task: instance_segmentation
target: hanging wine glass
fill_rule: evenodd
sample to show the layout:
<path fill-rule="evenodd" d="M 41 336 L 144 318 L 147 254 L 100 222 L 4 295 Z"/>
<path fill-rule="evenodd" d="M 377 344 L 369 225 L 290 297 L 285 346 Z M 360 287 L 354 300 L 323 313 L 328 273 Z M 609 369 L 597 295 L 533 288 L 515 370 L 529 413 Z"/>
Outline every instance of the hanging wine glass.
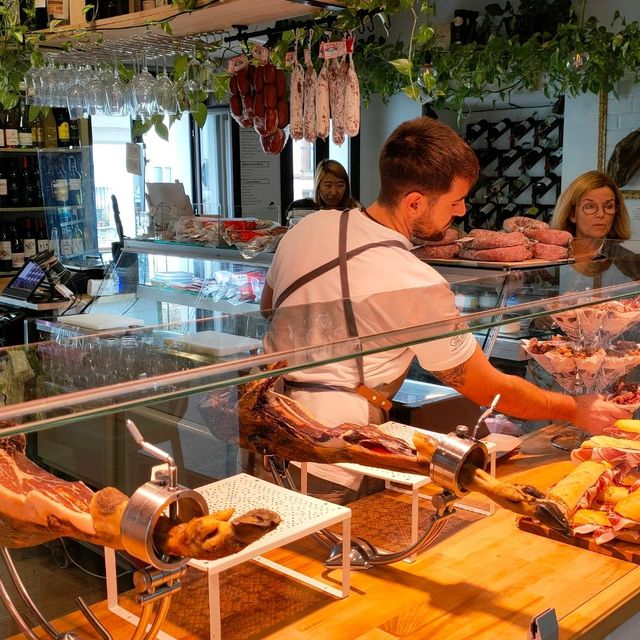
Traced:
<path fill-rule="evenodd" d="M 102 70 L 97 64 L 94 68 L 93 74 L 85 86 L 85 92 L 87 108 L 90 116 L 99 115 L 105 113 L 107 108 L 107 95 L 104 75 Z"/>
<path fill-rule="evenodd" d="M 156 99 L 158 112 L 164 115 L 174 115 L 179 113 L 179 107 L 177 95 L 178 91 L 176 86 L 167 74 L 166 65 L 166 56 L 163 52 L 163 69 L 161 73 L 157 74 L 156 79 Z"/>
<path fill-rule="evenodd" d="M 113 71 L 111 79 L 107 82 L 105 87 L 106 95 L 106 114 L 112 116 L 123 116 L 128 114 L 131 109 L 130 94 L 129 89 L 120 77 L 117 62 L 114 58 L 113 65 Z"/>
<path fill-rule="evenodd" d="M 142 68 L 140 72 L 133 77 L 132 86 L 133 103 L 137 114 L 145 120 L 157 112 L 157 105 L 155 93 L 155 80 L 147 68 L 146 49 L 142 57 Z"/>

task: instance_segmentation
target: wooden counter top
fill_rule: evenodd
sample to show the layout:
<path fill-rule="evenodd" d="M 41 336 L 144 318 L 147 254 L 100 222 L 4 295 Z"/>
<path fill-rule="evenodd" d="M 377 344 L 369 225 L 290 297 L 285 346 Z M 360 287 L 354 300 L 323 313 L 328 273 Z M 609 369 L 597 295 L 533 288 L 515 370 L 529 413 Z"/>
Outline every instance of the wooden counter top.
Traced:
<path fill-rule="evenodd" d="M 597 640 L 603 638 L 640 609 L 640 569 L 634 564 L 594 553 L 518 530 L 513 513 L 498 508 L 495 515 L 457 526 L 446 540 L 439 540 L 412 564 L 400 563 L 352 573 L 352 593 L 347 599 L 337 600 L 325 595 L 309 596 L 309 603 L 287 617 L 264 624 L 260 631 L 243 637 L 285 640 L 425 640 L 524 640 L 532 617 L 552 606 L 559 620 L 561 640 Z M 549 439 L 560 428 L 550 427 L 524 438 L 520 453 L 509 460 L 499 463 L 498 475 L 511 481 L 532 483 L 543 489 L 567 472 L 571 466 L 567 453 L 551 448 Z M 307 540 L 273 552 L 268 556 L 316 576 L 321 573 L 325 550 L 315 542 Z M 132 628 L 106 611 L 106 605 L 102 603 L 92 608 L 117 640 L 130 637 Z M 252 618 L 260 613 L 249 601 L 240 616 L 236 605 L 235 622 L 227 618 L 223 599 L 223 638 L 237 638 L 243 616 Z M 187 622 L 179 628 L 167 623 L 166 630 L 181 639 L 206 638 L 202 633 L 194 633 Z M 80 623 L 80 615 L 74 614 L 58 621 L 58 628 L 72 628 Z M 324 576 L 340 580 L 339 572 L 325 572 Z M 408 497 L 393 493 L 402 501 Z"/>

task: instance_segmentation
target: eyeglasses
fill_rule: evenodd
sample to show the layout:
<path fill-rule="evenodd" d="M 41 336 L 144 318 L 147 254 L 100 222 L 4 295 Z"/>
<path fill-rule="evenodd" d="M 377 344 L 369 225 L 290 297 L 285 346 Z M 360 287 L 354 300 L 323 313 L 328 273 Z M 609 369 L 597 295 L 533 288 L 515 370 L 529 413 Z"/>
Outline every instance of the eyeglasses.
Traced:
<path fill-rule="evenodd" d="M 612 200 L 600 204 L 590 201 L 585 202 L 579 205 L 582 211 L 587 215 L 591 216 L 596 214 L 600 210 L 606 215 L 613 215 L 617 212 L 618 208 L 617 202 Z"/>

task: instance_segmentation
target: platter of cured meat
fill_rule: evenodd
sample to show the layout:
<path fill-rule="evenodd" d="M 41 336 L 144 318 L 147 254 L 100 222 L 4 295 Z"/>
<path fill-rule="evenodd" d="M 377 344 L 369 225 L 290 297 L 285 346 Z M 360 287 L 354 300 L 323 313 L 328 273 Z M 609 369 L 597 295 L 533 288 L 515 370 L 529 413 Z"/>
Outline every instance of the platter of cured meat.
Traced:
<path fill-rule="evenodd" d="M 562 388 L 571 393 L 581 393 L 602 392 L 608 390 L 627 373 L 640 363 L 640 344 L 621 340 L 612 342 L 608 347 L 581 347 L 566 338 L 555 336 L 549 340 L 541 340 L 537 338 L 523 339 L 521 343 L 522 347 L 541 367 L 547 371 Z"/>
<path fill-rule="evenodd" d="M 460 236 L 457 230 L 451 228 L 445 231 L 442 238 L 437 240 L 414 238 L 415 248 L 413 253 L 428 263 L 486 268 L 512 268 L 517 269 L 543 267 L 552 264 L 562 264 L 573 261 L 570 247 L 573 237 L 569 232 L 550 228 L 548 224 L 540 220 L 519 216 L 505 219 L 502 230 L 472 229 L 467 236 Z"/>
<path fill-rule="evenodd" d="M 628 329 L 640 321 L 640 297 L 634 297 L 617 300 L 608 300 L 591 306 L 577 308 L 550 314 L 557 326 L 571 339 L 584 344 L 597 345 L 606 345 L 615 337 Z M 591 301 L 590 293 L 582 300 L 578 299 L 578 303 Z"/>
<path fill-rule="evenodd" d="M 621 558 L 636 563 L 640 563 L 640 439 L 640 420 L 619 420 L 609 429 L 613 435 L 593 436 L 571 452 L 571 459 L 575 467 L 548 490 L 547 497 L 555 501 L 566 515 L 571 529 L 565 536 L 527 518 L 520 519 L 519 525 L 521 529 L 584 548 L 603 554 Z"/>

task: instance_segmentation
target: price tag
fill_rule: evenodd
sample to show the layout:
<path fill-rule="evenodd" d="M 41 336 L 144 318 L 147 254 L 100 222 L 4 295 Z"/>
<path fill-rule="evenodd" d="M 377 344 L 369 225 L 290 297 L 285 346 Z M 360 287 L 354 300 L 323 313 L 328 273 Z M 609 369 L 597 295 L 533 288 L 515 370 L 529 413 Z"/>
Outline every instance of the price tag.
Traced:
<path fill-rule="evenodd" d="M 252 54 L 253 58 L 263 64 L 267 63 L 269 60 L 269 56 L 270 52 L 268 48 L 264 46 L 259 44 L 255 44 Z"/>
<path fill-rule="evenodd" d="M 297 51 L 290 51 L 286 53 L 285 60 L 285 66 L 288 67 L 292 67 L 296 64 L 297 60 Z"/>
<path fill-rule="evenodd" d="M 230 59 L 227 66 L 229 73 L 234 74 L 239 70 L 248 66 L 249 61 L 246 55 L 242 54 L 243 55 L 236 56 Z"/>
<path fill-rule="evenodd" d="M 132 174 L 140 176 L 142 175 L 141 164 L 141 149 L 139 145 L 135 143 L 126 143 L 126 171 Z"/>

